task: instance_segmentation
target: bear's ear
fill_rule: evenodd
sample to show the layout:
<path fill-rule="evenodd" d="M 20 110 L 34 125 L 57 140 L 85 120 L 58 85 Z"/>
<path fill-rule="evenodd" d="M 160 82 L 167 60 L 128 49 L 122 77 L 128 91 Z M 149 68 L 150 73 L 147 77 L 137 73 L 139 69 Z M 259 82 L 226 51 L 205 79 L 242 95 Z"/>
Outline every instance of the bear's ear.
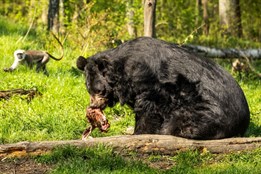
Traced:
<path fill-rule="evenodd" d="M 82 56 L 79 56 L 76 62 L 77 68 L 83 71 L 84 71 L 84 69 L 87 63 L 87 59 Z"/>

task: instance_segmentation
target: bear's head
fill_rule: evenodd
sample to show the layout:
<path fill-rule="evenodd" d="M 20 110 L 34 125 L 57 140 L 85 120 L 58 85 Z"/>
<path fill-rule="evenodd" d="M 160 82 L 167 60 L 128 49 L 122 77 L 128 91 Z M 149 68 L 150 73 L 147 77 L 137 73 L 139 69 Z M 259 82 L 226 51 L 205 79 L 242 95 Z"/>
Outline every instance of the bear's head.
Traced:
<path fill-rule="evenodd" d="M 112 88 L 109 84 L 108 79 L 108 70 L 109 62 L 107 57 L 103 57 L 97 58 L 93 57 L 87 58 L 87 59 L 82 56 L 79 56 L 76 63 L 78 69 L 79 69 L 85 72 L 86 80 L 86 86 L 87 90 L 91 96 L 91 103 L 90 107 L 103 109 L 108 105 L 112 105 L 113 101 L 113 93 Z"/>

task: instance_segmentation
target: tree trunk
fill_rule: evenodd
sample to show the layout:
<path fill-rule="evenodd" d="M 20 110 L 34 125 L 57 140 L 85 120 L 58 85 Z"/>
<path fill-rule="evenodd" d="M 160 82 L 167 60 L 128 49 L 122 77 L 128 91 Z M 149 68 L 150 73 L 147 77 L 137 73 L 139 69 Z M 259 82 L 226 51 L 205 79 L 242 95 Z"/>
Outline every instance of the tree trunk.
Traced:
<path fill-rule="evenodd" d="M 60 32 L 64 34 L 66 29 L 65 28 L 64 20 L 65 21 L 64 19 L 66 18 L 65 13 L 64 0 L 60 0 L 60 13 L 61 11 L 59 19 L 60 29 L 59 27 Z"/>
<path fill-rule="evenodd" d="M 127 10 L 127 15 L 126 13 L 127 19 L 127 27 L 129 35 L 133 38 L 136 38 L 137 36 L 137 31 L 134 24 L 134 10 L 132 9 L 133 5 L 133 0 L 127 0 L 127 6 L 126 4 Z"/>
<path fill-rule="evenodd" d="M 49 31 L 53 31 L 55 33 L 59 33 L 59 26 L 60 28 L 59 19 L 59 4 L 60 0 L 49 0 L 48 18 L 48 26 L 47 30 Z"/>
<path fill-rule="evenodd" d="M 209 33 L 209 27 L 208 6 L 208 0 L 196 0 L 196 18 L 195 22 L 196 26 L 200 26 L 201 24 L 202 19 L 201 21 L 202 18 L 203 20 L 203 25 L 204 23 L 203 29 L 203 33 L 206 35 L 210 34 Z M 201 32 L 201 28 L 199 31 Z"/>
<path fill-rule="evenodd" d="M 41 2 L 42 13 L 41 16 L 41 22 L 46 26 L 48 26 L 48 5 L 44 3 L 46 2 Z"/>
<path fill-rule="evenodd" d="M 240 37 L 242 36 L 242 32 L 241 17 L 240 7 L 239 0 L 219 0 L 219 10 L 220 24 L 223 29 L 224 29 L 226 35 L 227 34 L 231 34 L 235 36 Z"/>
<path fill-rule="evenodd" d="M 157 0 L 145 0 L 144 3 L 144 36 L 152 37 L 156 37 L 155 27 L 156 11 L 156 6 Z"/>
<path fill-rule="evenodd" d="M 202 0 L 203 12 L 203 18 L 204 24 L 203 31 L 205 35 L 208 35 L 209 33 L 209 24 L 208 9 L 208 0 Z"/>
<path fill-rule="evenodd" d="M 92 147 L 101 144 L 113 147 L 112 148 L 116 151 L 120 152 L 133 151 L 144 154 L 152 154 L 173 155 L 180 151 L 193 150 L 208 151 L 212 153 L 225 153 L 236 152 L 240 151 L 253 150 L 261 147 L 261 137 L 251 138 L 232 138 L 217 140 L 208 140 L 204 141 L 200 140 L 191 140 L 168 135 L 127 135 L 123 136 L 117 136 L 98 138 L 89 139 L 85 141 L 79 140 L 55 141 L 29 142 L 23 142 L 11 144 L 0 145 L 0 158 L 5 157 L 16 157 L 28 155 L 45 153 L 59 146 L 64 146 L 69 145 L 79 147 Z"/>
<path fill-rule="evenodd" d="M 239 0 L 234 0 L 234 3 L 236 7 L 235 8 L 235 27 L 236 33 L 238 37 L 242 37 L 243 33 L 242 29 L 241 16 L 240 4 Z"/>
<path fill-rule="evenodd" d="M 195 25 L 197 26 L 202 25 L 199 23 L 201 23 L 202 9 L 202 1 L 200 0 L 196 0 L 196 4 L 195 15 L 196 13 Z"/>

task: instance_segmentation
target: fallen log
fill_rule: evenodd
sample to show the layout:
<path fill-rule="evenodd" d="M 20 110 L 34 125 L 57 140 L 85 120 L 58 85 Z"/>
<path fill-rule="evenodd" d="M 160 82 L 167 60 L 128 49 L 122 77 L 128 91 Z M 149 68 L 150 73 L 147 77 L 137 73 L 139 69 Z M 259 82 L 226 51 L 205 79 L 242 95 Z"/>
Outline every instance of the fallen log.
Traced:
<path fill-rule="evenodd" d="M 27 100 L 29 100 L 29 101 L 35 97 L 37 95 L 41 95 L 41 93 L 36 89 L 31 89 L 27 90 L 23 89 L 12 89 L 10 90 L 4 90 L 0 91 L 0 99 L 4 99 L 6 100 L 13 96 L 14 95 L 18 95 L 16 94 L 23 95 L 27 95 Z"/>
<path fill-rule="evenodd" d="M 221 58 L 225 59 L 229 58 L 231 59 L 238 58 L 259 59 L 261 58 L 261 49 L 238 49 L 230 48 L 224 49 L 212 48 L 203 46 L 193 45 L 182 45 L 181 47 L 188 49 L 188 50 L 208 58 Z"/>
<path fill-rule="evenodd" d="M 80 140 L 53 141 L 29 142 L 22 142 L 11 144 L 6 144 L 0 145 L 0 158 L 11 157 L 21 157 L 27 155 L 33 155 L 45 153 L 49 152 L 55 148 L 68 145 L 73 146 L 84 148 L 85 147 L 91 147 L 95 146 L 99 144 L 103 144 L 107 146 L 111 146 L 115 151 L 119 152 L 123 152 L 134 151 L 138 153 L 145 154 L 160 154 L 171 155 L 175 154 L 180 151 L 193 150 L 198 150 L 206 152 L 214 153 L 214 154 L 253 150 L 261 147 L 261 137 L 251 138 L 232 138 L 217 140 L 208 140 L 204 141 L 200 140 L 192 140 L 166 135 L 125 135 L 121 136 L 117 136 L 98 138 L 87 139 L 86 141 Z"/>

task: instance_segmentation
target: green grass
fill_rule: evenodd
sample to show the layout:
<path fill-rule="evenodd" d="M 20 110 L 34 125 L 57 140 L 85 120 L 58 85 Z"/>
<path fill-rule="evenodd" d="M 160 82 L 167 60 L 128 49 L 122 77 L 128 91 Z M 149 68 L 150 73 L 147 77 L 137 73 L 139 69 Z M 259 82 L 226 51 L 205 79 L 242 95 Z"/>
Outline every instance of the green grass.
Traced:
<path fill-rule="evenodd" d="M 43 140 L 79 139 L 86 126 L 87 122 L 85 116 L 85 109 L 89 102 L 89 96 L 85 87 L 83 74 L 75 69 L 75 62 L 77 57 L 80 53 L 76 51 L 72 51 L 67 47 L 65 42 L 65 56 L 63 60 L 59 61 L 50 60 L 47 66 L 50 76 L 48 77 L 41 73 L 36 73 L 35 70 L 31 70 L 24 66 L 19 66 L 17 70 L 11 73 L 2 72 L 2 68 L 10 67 L 13 62 L 13 51 L 21 48 L 26 50 L 28 46 L 33 49 L 44 50 L 49 41 L 49 37 L 43 34 L 36 34 L 33 39 L 31 35 L 22 43 L 20 42 L 16 43 L 27 31 L 23 28 L 19 28 L 20 26 L 0 18 L 0 28 L 11 28 L 10 32 L 8 29 L 3 30 L 0 36 L 0 78 L 0 90 L 4 90 L 20 88 L 26 89 L 37 88 L 42 94 L 42 96 L 37 96 L 30 103 L 23 97 L 15 96 L 7 100 L 0 100 L 0 143 L 9 143 L 28 140 L 30 141 Z M 115 106 L 117 107 L 105 111 L 111 121 L 112 126 L 108 134 L 102 134 L 96 130 L 91 134 L 94 136 L 105 136 L 118 134 L 124 131 L 129 125 L 133 125 L 133 118 L 129 109 L 125 107 Z M 59 55 L 59 49 L 53 53 Z M 35 40 L 43 40 L 39 43 Z M 53 45 L 59 45 L 54 41 Z M 117 117 L 118 119 L 112 120 Z"/>
<path fill-rule="evenodd" d="M 38 74 L 33 71 L 21 68 L 15 72 L 9 74 L 9 73 L 0 72 L 1 77 L 3 77 L 3 82 L 0 88 L 2 90 L 20 88 L 27 89 L 36 88 L 43 94 L 40 96 L 36 96 L 32 101 L 28 102 L 24 97 L 16 96 L 9 99 L 0 101 L 0 105 L 1 109 L 0 114 L 0 143 L 8 143 L 28 140 L 32 141 L 41 140 L 68 139 L 79 139 L 86 126 L 85 109 L 89 102 L 89 97 L 84 84 L 84 77 L 80 74 L 72 73 L 69 66 L 67 73 L 60 69 L 58 72 L 52 72 L 50 67 L 50 76 L 48 77 L 40 73 Z M 101 134 L 99 131 L 95 130 L 92 135 L 95 136 L 106 136 L 116 134 L 118 134 L 130 125 L 134 121 L 130 111 L 126 108 L 121 108 L 119 106 L 112 109 L 107 109 L 105 112 L 108 117 L 111 121 L 111 131 L 107 134 Z M 128 114 L 123 121 L 122 116 Z M 113 121 L 117 116 L 119 119 Z M 122 125 L 119 127 L 116 125 Z"/>
<path fill-rule="evenodd" d="M 43 50 L 49 49 L 53 53 L 59 55 L 59 50 L 52 48 L 57 44 L 54 40 L 50 46 L 50 37 L 44 33 L 34 31 L 22 42 L 16 42 L 25 34 L 27 29 L 19 25 L 15 24 L 0 17 L 0 90 L 21 88 L 26 89 L 37 88 L 43 95 L 37 96 L 29 102 L 25 97 L 17 96 L 12 97 L 8 100 L 0 100 L 0 144 L 12 143 L 22 141 L 60 140 L 73 139 L 79 139 L 86 126 L 85 109 L 89 102 L 89 96 L 85 88 L 83 74 L 73 68 L 77 57 L 81 54 L 81 50 L 72 48 L 69 38 L 65 43 L 65 58 L 58 62 L 51 60 L 47 65 L 50 76 L 48 77 L 42 73 L 38 73 L 23 66 L 21 66 L 15 71 L 11 73 L 6 73 L 2 71 L 3 68 L 8 67 L 13 63 L 13 51 L 19 48 L 25 49 L 29 48 Z M 93 149 L 77 149 L 70 147 L 62 149 L 57 149 L 50 155 L 42 156 L 37 159 L 41 162 L 56 164 L 53 173 L 260 173 L 260 159 L 261 149 L 255 151 L 225 155 L 202 154 L 198 152 L 181 152 L 176 155 L 167 157 L 170 162 L 175 165 L 168 169 L 155 169 L 146 164 L 161 161 L 164 157 L 151 155 L 140 160 L 138 154 L 127 158 L 119 154 L 116 154 L 108 147 L 101 146 Z M 247 98 L 251 113 L 251 124 L 245 136 L 252 137 L 261 136 L 261 80 L 244 76 L 242 80 L 236 77 Z M 113 108 L 108 108 L 104 111 L 112 125 L 108 133 L 102 133 L 96 129 L 91 136 L 98 137 L 123 134 L 129 126 L 134 126 L 134 113 L 128 108 L 117 105 Z M 259 61 L 256 66 L 259 72 L 261 67 Z"/>
<path fill-rule="evenodd" d="M 130 160 L 126 160 L 121 156 L 113 152 L 114 151 L 110 148 L 102 146 L 94 147 L 96 148 L 78 149 L 70 146 L 65 148 L 55 150 L 51 155 L 47 155 L 36 158 L 38 162 L 56 164 L 57 167 L 50 173 L 75 173 L 79 174 L 94 173 L 120 173 L 118 174 L 127 173 L 155 173 L 155 171 L 139 161 Z"/>
<path fill-rule="evenodd" d="M 250 114 L 251 115 L 250 119 L 250 125 L 247 131 L 246 136 L 253 136 L 253 137 L 257 136 L 261 136 L 261 94 L 261 80 L 253 81 L 254 80 L 245 82 L 241 81 L 240 84 L 247 98 L 248 104 L 249 104 Z"/>

